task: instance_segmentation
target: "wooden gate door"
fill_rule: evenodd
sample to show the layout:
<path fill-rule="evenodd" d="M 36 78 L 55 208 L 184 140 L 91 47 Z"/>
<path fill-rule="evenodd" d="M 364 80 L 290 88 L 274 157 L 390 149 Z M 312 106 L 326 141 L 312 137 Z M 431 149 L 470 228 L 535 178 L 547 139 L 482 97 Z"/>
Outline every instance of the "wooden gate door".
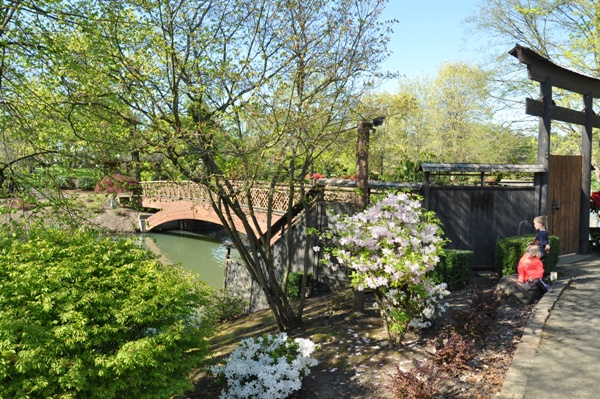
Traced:
<path fill-rule="evenodd" d="M 547 229 L 550 235 L 558 236 L 560 244 L 559 249 L 559 254 L 577 253 L 579 245 L 579 233 L 581 190 L 583 165 L 581 156 L 563 156 L 551 155 L 549 159 L 549 167 L 550 173 L 548 191 L 548 224 Z"/>

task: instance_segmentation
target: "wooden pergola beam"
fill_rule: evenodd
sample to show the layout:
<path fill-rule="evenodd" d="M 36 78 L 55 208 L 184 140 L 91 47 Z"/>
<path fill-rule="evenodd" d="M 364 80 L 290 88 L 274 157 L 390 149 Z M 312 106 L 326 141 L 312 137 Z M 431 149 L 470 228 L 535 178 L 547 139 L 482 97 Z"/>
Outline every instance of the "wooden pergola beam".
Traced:
<path fill-rule="evenodd" d="M 568 123 L 580 125 L 585 125 L 588 117 L 591 121 L 592 127 L 596 128 L 600 128 L 600 116 L 596 115 L 586 115 L 586 111 L 576 111 L 571 109 L 553 105 L 551 105 L 551 111 L 552 119 Z M 541 117 L 543 118 L 544 114 L 544 106 L 543 101 L 527 98 L 526 101 L 526 113 L 529 115 Z"/>
<path fill-rule="evenodd" d="M 584 95 L 588 95 L 594 98 L 600 98 L 600 82 L 597 78 L 563 67 L 538 54 L 529 48 L 523 47 L 517 44 L 509 53 L 518 59 L 522 63 L 527 65 L 528 77 L 540 83 L 545 82 L 548 77 L 551 77 L 552 82 L 552 86 L 561 88 L 570 91 Z"/>

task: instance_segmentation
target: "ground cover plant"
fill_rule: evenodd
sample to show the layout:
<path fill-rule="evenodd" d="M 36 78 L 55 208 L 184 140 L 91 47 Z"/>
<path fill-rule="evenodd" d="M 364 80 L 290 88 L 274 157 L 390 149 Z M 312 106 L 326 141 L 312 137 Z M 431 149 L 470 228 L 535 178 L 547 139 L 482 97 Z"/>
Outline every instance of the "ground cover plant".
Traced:
<path fill-rule="evenodd" d="M 212 320 L 200 318 L 197 310 L 208 302 L 209 298 L 203 284 L 177 267 L 160 265 L 152 254 L 136 246 L 132 241 L 102 237 L 90 231 L 72 230 L 34 229 L 26 234 L 2 235 L 0 240 L 0 391 L 5 398 L 114 398 L 118 397 L 147 398 L 170 398 L 190 388 L 189 371 L 203 362 L 207 354 L 207 338 L 211 332 Z"/>

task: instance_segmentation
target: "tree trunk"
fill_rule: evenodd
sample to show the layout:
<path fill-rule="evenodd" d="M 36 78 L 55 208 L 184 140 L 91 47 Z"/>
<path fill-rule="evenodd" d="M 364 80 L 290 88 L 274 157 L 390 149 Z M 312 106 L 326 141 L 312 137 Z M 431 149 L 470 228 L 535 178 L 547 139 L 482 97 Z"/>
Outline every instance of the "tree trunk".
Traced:
<path fill-rule="evenodd" d="M 368 160 L 370 132 L 373 125 L 369 122 L 363 121 L 358 123 L 358 135 L 356 155 L 357 156 L 356 177 L 356 184 L 359 191 L 359 201 L 357 205 L 357 210 L 362 211 L 368 206 L 369 198 L 368 176 L 369 178 Z M 355 290 L 353 292 L 353 311 L 358 312 L 364 312 L 364 292 Z"/>

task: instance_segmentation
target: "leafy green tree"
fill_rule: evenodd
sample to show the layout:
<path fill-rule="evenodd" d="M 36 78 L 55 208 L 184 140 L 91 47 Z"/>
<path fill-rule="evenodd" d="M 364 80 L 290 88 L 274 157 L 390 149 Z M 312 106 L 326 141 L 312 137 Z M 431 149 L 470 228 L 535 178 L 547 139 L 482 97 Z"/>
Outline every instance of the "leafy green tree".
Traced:
<path fill-rule="evenodd" d="M 310 194 L 304 178 L 321 155 L 354 133 L 358 119 L 351 111 L 377 78 L 379 62 L 386 56 L 390 22 L 379 22 L 386 0 L 309 0 L 204 0 L 48 1 L 37 4 L 24 0 L 3 8 L 7 15 L 15 11 L 6 31 L 37 45 L 25 47 L 4 42 L 14 82 L 21 80 L 23 85 L 11 84 L 13 110 L 6 120 L 13 124 L 9 139 L 57 152 L 35 162 L 42 165 L 74 159 L 100 164 L 108 156 L 118 160 L 131 155 L 151 167 L 159 161 L 169 165 L 159 171 L 172 173 L 172 177 L 197 181 L 207 187 L 214 207 L 254 280 L 260 283 L 281 330 L 292 328 L 301 322 L 301 310 L 296 313 L 285 296 L 285 276 L 276 275 L 275 260 L 269 245 L 275 233 L 270 229 L 261 232 L 254 209 L 245 206 L 256 184 L 266 184 L 270 191 L 266 205 L 268 226 L 277 219 L 271 210 L 281 183 L 290 191 L 286 220 L 292 223 L 295 203 L 307 205 Z M 246 234 L 241 234 L 234 228 L 236 219 L 242 220 Z M 33 119 L 39 125 L 22 128 Z"/>
<path fill-rule="evenodd" d="M 496 114 L 503 109 L 497 107 L 492 93 L 494 85 L 491 73 L 477 66 L 463 63 L 447 63 L 441 66 L 436 76 L 406 80 L 400 80 L 398 92 L 390 94 L 385 93 L 368 100 L 362 106 L 373 109 L 380 107 L 386 110 L 386 123 L 378 128 L 372 139 L 372 160 L 374 168 L 385 180 L 408 181 L 422 181 L 422 177 L 417 172 L 420 162 L 467 162 L 490 163 L 516 163 L 532 161 L 535 157 L 535 144 L 525 135 L 514 131 L 507 125 L 496 119 Z"/>
<path fill-rule="evenodd" d="M 486 0 L 480 3 L 480 10 L 469 20 L 475 29 L 486 32 L 491 38 L 486 49 L 495 53 L 494 68 L 501 72 L 498 96 L 512 109 L 517 111 L 512 114 L 524 114 L 524 98 L 529 97 L 536 98 L 540 94 L 537 84 L 528 80 L 523 66 L 506 53 L 517 43 L 530 48 L 553 61 L 576 70 L 600 78 L 600 6 L 597 1 L 585 0 L 534 0 L 530 1 L 518 0 Z M 581 134 L 575 131 L 569 124 L 553 124 L 553 133 L 558 133 L 551 138 L 551 152 L 557 154 L 580 154 Z M 559 105 L 574 109 L 582 109 L 582 99 L 578 96 L 570 95 L 555 89 L 552 99 Z M 529 131 L 537 131 L 537 119 L 529 117 Z M 595 159 L 599 156 L 599 147 L 594 148 Z"/>
<path fill-rule="evenodd" d="M 0 244 L 0 388 L 3 397 L 58 398 L 76 397 L 105 398 L 125 397 L 146 398 L 170 398 L 192 387 L 188 378 L 190 370 L 201 365 L 207 354 L 207 338 L 210 332 L 210 320 L 202 320 L 197 311 L 209 301 L 206 286 L 177 267 L 161 265 L 150 253 L 135 246 L 132 241 L 102 237 L 83 231 L 33 229 L 27 236 L 1 236 Z"/>
<path fill-rule="evenodd" d="M 282 182 L 290 193 L 286 218 L 290 224 L 294 216 L 293 207 L 310 197 L 304 178 L 321 154 L 349 134 L 355 134 L 356 118 L 349 112 L 369 87 L 380 60 L 386 55 L 387 25 L 377 22 L 385 1 L 316 0 L 279 2 L 263 0 L 241 1 L 152 0 L 111 3 L 111 18 L 107 23 L 110 62 L 101 81 L 124 87 L 115 97 L 129 106 L 131 113 L 139 116 L 141 134 L 146 152 L 158 154 L 184 177 L 201 183 L 207 188 L 213 205 L 254 280 L 260 284 L 281 330 L 292 328 L 301 322 L 301 310 L 296 313 L 287 299 L 282 283 L 288 280 L 276 274 L 276 261 L 270 247 L 274 231 L 261 231 L 254 209 L 245 207 L 256 184 L 266 184 L 270 191 L 266 206 L 268 226 L 274 224 L 273 204 Z M 246 234 L 240 234 L 235 228 L 236 218 L 242 221 Z M 102 103 L 105 98 L 95 97 L 94 102 Z M 289 260 L 284 271 L 289 272 Z"/>
<path fill-rule="evenodd" d="M 50 175 L 49 165 L 100 167 L 107 161 L 115 161 L 128 156 L 137 149 L 135 117 L 126 104 L 122 104 L 114 94 L 123 88 L 110 80 L 102 79 L 103 73 L 111 63 L 106 50 L 104 37 L 110 33 L 105 30 L 104 18 L 111 18 L 112 14 L 104 14 L 103 3 L 94 1 L 45 0 L 41 1 L 20 0 L 4 2 L 0 8 L 2 27 L 0 31 L 0 136 L 0 183 L 4 181 L 11 184 L 10 189 L 32 187 L 31 172 L 42 166 L 48 178 L 35 188 L 43 190 L 46 195 L 51 194 L 50 188 L 57 178 Z M 114 118 L 114 114 L 122 114 L 123 118 Z"/>

